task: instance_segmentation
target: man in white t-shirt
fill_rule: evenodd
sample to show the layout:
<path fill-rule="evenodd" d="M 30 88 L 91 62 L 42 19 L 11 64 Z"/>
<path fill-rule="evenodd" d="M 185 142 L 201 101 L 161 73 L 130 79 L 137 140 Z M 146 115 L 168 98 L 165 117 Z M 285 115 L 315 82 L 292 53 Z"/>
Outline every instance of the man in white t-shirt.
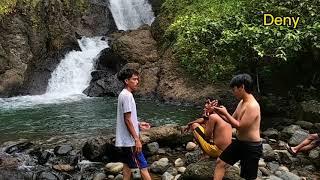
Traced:
<path fill-rule="evenodd" d="M 150 129 L 150 124 L 145 122 L 138 122 L 137 117 L 136 106 L 135 101 L 132 94 L 133 91 L 137 90 L 139 81 L 139 73 L 132 69 L 125 69 L 118 74 L 118 79 L 124 83 L 125 87 L 121 92 L 118 97 L 117 117 L 116 138 L 116 146 L 121 150 L 120 161 L 124 164 L 123 171 L 123 180 L 129 180 L 131 177 L 131 169 L 135 168 L 139 168 L 143 180 L 151 180 L 151 178 L 147 168 L 148 166 L 144 156 L 142 152 L 142 145 L 139 134 L 139 129 L 144 130 Z"/>

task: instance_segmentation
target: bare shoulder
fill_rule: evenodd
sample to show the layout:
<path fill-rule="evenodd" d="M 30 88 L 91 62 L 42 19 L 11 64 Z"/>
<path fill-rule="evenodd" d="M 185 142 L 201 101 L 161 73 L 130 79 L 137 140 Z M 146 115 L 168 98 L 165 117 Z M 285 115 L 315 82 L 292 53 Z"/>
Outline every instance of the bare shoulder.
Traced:
<path fill-rule="evenodd" d="M 249 103 L 248 104 L 246 108 L 246 110 L 248 110 L 252 112 L 260 113 L 260 107 L 259 103 L 255 100 Z"/>

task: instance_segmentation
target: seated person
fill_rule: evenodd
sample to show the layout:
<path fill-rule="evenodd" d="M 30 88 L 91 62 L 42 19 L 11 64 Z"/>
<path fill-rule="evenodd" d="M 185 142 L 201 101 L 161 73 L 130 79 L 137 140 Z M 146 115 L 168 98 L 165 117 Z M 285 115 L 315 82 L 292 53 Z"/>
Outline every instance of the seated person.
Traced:
<path fill-rule="evenodd" d="M 290 147 L 287 143 L 286 148 L 290 154 L 295 155 L 300 152 L 304 152 L 309 151 L 315 148 L 320 145 L 320 133 L 314 133 L 316 134 L 311 134 L 303 141 L 298 145 L 294 147 Z"/>
<path fill-rule="evenodd" d="M 231 143 L 232 133 L 232 128 L 230 124 L 225 122 L 219 115 L 214 112 L 212 106 L 220 106 L 219 101 L 211 98 L 208 98 L 206 101 L 202 118 L 199 118 L 192 122 L 188 123 L 186 130 L 191 129 L 193 132 L 195 139 L 198 143 L 202 150 L 208 155 L 214 158 L 218 157 L 225 148 Z"/>

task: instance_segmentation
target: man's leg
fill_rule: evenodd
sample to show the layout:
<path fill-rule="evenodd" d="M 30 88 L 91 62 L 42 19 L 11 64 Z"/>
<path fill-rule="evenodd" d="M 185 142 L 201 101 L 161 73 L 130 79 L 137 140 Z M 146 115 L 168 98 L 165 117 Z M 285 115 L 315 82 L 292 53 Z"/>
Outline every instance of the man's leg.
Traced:
<path fill-rule="evenodd" d="M 193 131 L 199 126 L 201 125 L 197 123 L 193 123 L 191 126 L 191 130 Z"/>
<path fill-rule="evenodd" d="M 131 170 L 127 164 L 123 164 L 123 180 L 130 180 L 131 178 Z"/>
<path fill-rule="evenodd" d="M 318 135 L 319 134 L 310 134 L 305 140 L 298 145 L 294 147 L 291 147 L 292 151 L 295 153 L 297 153 L 301 151 L 305 151 L 308 150 L 314 146 L 309 146 L 308 148 L 308 144 L 309 145 L 313 142 L 311 141 L 317 140 L 319 138 Z"/>
<path fill-rule="evenodd" d="M 145 169 L 140 169 L 140 173 L 143 180 L 151 180 L 151 177 L 148 171 L 148 168 L 143 168 Z"/>
<path fill-rule="evenodd" d="M 216 161 L 216 167 L 215 167 L 213 180 L 222 180 L 224 176 L 225 172 L 225 168 L 226 169 L 228 165 L 223 161 L 219 158 Z"/>

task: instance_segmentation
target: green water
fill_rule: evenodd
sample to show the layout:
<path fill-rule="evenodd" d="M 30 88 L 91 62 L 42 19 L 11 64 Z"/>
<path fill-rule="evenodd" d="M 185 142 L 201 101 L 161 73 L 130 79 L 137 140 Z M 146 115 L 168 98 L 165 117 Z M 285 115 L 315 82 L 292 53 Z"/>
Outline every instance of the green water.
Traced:
<path fill-rule="evenodd" d="M 74 137 L 83 138 L 114 133 L 116 117 L 117 98 L 86 98 L 79 101 L 48 104 L 40 104 L 24 108 L 0 108 L 0 130 L 1 134 L 0 143 L 7 141 L 22 139 L 20 138 L 31 140 L 47 140 L 54 137 Z M 170 123 L 184 124 L 194 118 L 199 114 L 200 110 L 193 107 L 170 105 L 147 100 L 136 99 L 138 115 L 139 120 L 143 119 L 151 123 L 152 126 L 157 126 Z"/>

